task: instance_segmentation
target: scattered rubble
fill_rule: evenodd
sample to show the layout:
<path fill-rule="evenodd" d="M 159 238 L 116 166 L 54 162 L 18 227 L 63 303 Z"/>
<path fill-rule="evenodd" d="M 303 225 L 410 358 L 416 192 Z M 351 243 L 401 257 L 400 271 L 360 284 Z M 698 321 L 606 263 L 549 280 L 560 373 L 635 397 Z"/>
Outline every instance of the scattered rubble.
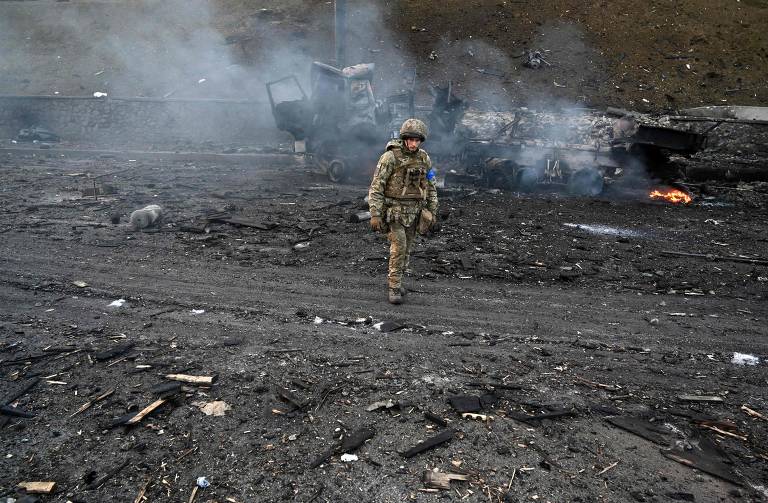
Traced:
<path fill-rule="evenodd" d="M 318 191 L 303 183 L 304 169 L 260 173 L 260 179 L 288 184 L 273 195 L 255 187 L 259 200 L 225 212 L 253 222 L 280 221 L 270 229 L 203 219 L 231 203 L 212 196 L 191 197 L 217 174 L 216 191 L 236 190 L 250 171 L 199 175 L 185 166 L 169 166 L 121 186 L 115 199 L 84 200 L 73 186 L 74 199 L 49 206 L 28 202 L 56 177 L 15 166 L 8 183 L 30 200 L 10 203 L 2 221 L 5 264 L 0 318 L 0 369 L 8 415 L 0 414 L 8 488 L 23 480 L 55 480 L 62 498 L 110 501 L 120 497 L 162 499 L 170 492 L 187 502 L 193 492 L 196 500 L 344 499 L 352 487 L 366 500 L 389 491 L 458 493 L 469 500 L 557 496 L 625 500 L 694 495 L 698 502 L 740 491 L 741 499 L 758 499 L 766 427 L 762 334 L 764 286 L 762 192 L 750 190 L 719 191 L 734 207 L 672 206 L 628 199 L 572 199 L 556 194 L 518 196 L 504 191 L 447 188 L 440 201 L 448 213 L 442 233 L 420 240 L 406 278 L 409 302 L 396 312 L 384 302 L 387 244 L 348 217 L 366 188 L 353 185 Z M 172 206 L 178 221 L 164 223 L 161 233 L 125 233 L 117 227 L 72 226 L 72 222 L 104 221 L 147 200 L 140 192 L 146 183 Z M 642 236 L 590 232 L 567 221 L 643 232 Z M 756 365 L 733 365 L 734 348 L 760 359 Z M 199 408 L 219 402 L 223 416 L 206 418 Z M 52 248 L 69 267 L 63 273 L 49 262 Z M 298 254 L 290 251 L 312 231 L 312 246 Z M 216 483 L 204 488 L 195 483 L 201 473 Z M 701 446 L 701 437 L 714 442 L 719 452 Z M 199 226 L 201 233 L 181 231 L 186 224 Z M 56 446 L 66 449 L 68 459 L 57 459 Z M 106 307 L 117 298 L 122 308 Z"/>
<path fill-rule="evenodd" d="M 536 69 L 541 67 L 542 65 L 551 66 L 551 65 L 543 56 L 541 51 L 537 50 L 529 50 L 524 54 L 525 60 L 523 65 L 529 68 Z"/>
<path fill-rule="evenodd" d="M 428 487 L 444 490 L 451 490 L 451 481 L 466 481 L 470 479 L 469 475 L 448 472 L 446 473 L 441 472 L 436 469 L 434 470 L 428 470 L 424 472 L 423 479 L 424 484 Z"/>
<path fill-rule="evenodd" d="M 450 429 L 446 429 L 434 436 L 420 442 L 413 447 L 402 453 L 402 456 L 406 458 L 410 458 L 446 443 L 450 442 L 454 439 L 456 431 Z"/>
<path fill-rule="evenodd" d="M 20 482 L 18 485 L 19 488 L 30 494 L 50 494 L 54 492 L 56 486 L 56 482 Z"/>

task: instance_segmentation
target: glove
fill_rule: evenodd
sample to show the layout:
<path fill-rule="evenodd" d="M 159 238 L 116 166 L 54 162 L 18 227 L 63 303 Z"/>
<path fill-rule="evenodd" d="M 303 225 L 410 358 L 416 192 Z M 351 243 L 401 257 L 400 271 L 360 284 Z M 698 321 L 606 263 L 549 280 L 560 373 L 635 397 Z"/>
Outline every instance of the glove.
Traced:
<path fill-rule="evenodd" d="M 372 216 L 370 222 L 371 229 L 375 232 L 381 233 L 385 232 L 385 229 L 384 224 L 381 218 L 376 216 Z"/>

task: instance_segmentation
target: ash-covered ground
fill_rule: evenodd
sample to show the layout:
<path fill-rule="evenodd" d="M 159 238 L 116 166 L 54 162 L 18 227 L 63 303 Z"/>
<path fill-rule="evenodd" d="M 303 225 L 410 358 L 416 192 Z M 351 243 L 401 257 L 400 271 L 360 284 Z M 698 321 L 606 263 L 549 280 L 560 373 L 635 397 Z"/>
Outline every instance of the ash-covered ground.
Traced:
<path fill-rule="evenodd" d="M 611 188 L 600 198 L 571 198 L 549 191 L 528 195 L 476 188 L 448 187 L 440 192 L 442 231 L 418 243 L 404 306 L 386 304 L 386 241 L 349 217 L 365 208 L 366 184 L 331 185 L 292 156 L 255 156 L 234 163 L 215 156 L 159 155 L 135 160 L 108 155 L 72 157 L 36 150 L 3 154 L 0 164 L 0 395 L 13 413 L 30 413 L 31 418 L 0 416 L 0 498 L 22 500 L 16 484 L 25 481 L 56 481 L 53 494 L 39 496 L 43 502 L 208 501 L 612 501 L 765 501 L 768 476 L 767 256 L 768 192 L 761 183 L 693 186 L 694 202 L 686 207 L 653 202 L 643 193 L 627 194 Z M 131 232 L 126 223 L 131 210 L 157 203 L 167 211 L 162 227 L 151 232 Z M 423 480 L 425 470 L 459 475 L 447 491 L 430 488 Z M 165 386 L 169 374 L 217 377 L 212 385 Z M 409 449 L 434 436 L 444 443 L 406 458 Z M 733 363 L 735 352 L 757 357 L 757 365 Z M 95 197 L 83 191 L 113 185 L 116 193 Z M 151 414 L 135 416 L 152 403 L 158 406 Z M 480 415 L 464 418 L 457 408 Z"/>

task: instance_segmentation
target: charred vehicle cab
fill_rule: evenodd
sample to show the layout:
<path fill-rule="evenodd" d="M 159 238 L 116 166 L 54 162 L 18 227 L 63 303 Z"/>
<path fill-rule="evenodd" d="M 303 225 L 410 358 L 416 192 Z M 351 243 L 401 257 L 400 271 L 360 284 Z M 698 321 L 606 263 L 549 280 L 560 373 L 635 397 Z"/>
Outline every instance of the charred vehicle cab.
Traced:
<path fill-rule="evenodd" d="M 306 94 L 295 76 L 291 76 L 266 84 L 272 111 L 279 129 L 290 133 L 295 138 L 295 152 L 306 154 L 310 163 L 325 171 L 333 182 L 342 182 L 355 172 L 372 173 L 375 163 L 388 136 L 391 117 L 387 103 L 376 100 L 373 89 L 374 64 L 360 64 L 340 69 L 316 61 L 312 66 L 310 78 L 310 96 Z M 287 86 L 294 95 L 301 94 L 301 99 L 278 101 L 275 94 L 281 86 L 284 95 Z"/>
<path fill-rule="evenodd" d="M 433 103 L 431 107 L 415 107 L 413 91 L 377 100 L 373 86 L 374 64 L 360 64 L 340 69 L 316 61 L 311 68 L 309 97 L 293 75 L 267 84 L 270 105 L 278 128 L 291 134 L 295 140 L 295 151 L 306 155 L 309 163 L 325 172 L 333 182 L 342 182 L 351 177 L 370 178 L 384 146 L 398 125 L 407 117 L 417 117 L 427 122 L 430 132 L 429 151 L 441 177 L 507 190 L 531 191 L 542 185 L 559 185 L 573 195 L 594 196 L 600 194 L 606 184 L 642 172 L 664 179 L 675 170 L 669 161 L 672 155 L 690 156 L 704 146 L 706 136 L 664 126 L 631 113 L 606 113 L 584 108 L 541 113 L 523 108 L 502 112 L 470 111 L 465 101 L 454 94 L 451 85 L 431 88 Z M 298 99 L 278 99 L 288 93 Z"/>

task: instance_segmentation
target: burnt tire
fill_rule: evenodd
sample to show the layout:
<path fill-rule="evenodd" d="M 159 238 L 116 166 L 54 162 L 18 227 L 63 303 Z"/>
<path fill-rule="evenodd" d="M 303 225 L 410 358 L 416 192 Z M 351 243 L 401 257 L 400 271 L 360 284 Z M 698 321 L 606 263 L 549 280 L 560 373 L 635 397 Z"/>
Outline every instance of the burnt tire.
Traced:
<path fill-rule="evenodd" d="M 494 169 L 487 173 L 487 183 L 488 187 L 493 189 L 510 190 L 514 187 L 510 179 L 505 172 L 498 169 Z"/>
<path fill-rule="evenodd" d="M 516 185 L 518 190 L 522 192 L 532 192 L 536 187 L 539 181 L 539 175 L 536 169 L 530 168 L 524 168 L 519 170 L 516 176 Z"/>
<path fill-rule="evenodd" d="M 569 194 L 576 196 L 596 196 L 603 192 L 604 184 L 604 179 L 599 171 L 591 169 L 583 169 L 575 172 L 571 175 L 567 186 Z"/>
<path fill-rule="evenodd" d="M 347 170 L 346 166 L 344 162 L 336 159 L 331 161 L 328 165 L 327 170 L 327 174 L 330 181 L 334 183 L 343 183 L 347 179 L 349 174 Z"/>

